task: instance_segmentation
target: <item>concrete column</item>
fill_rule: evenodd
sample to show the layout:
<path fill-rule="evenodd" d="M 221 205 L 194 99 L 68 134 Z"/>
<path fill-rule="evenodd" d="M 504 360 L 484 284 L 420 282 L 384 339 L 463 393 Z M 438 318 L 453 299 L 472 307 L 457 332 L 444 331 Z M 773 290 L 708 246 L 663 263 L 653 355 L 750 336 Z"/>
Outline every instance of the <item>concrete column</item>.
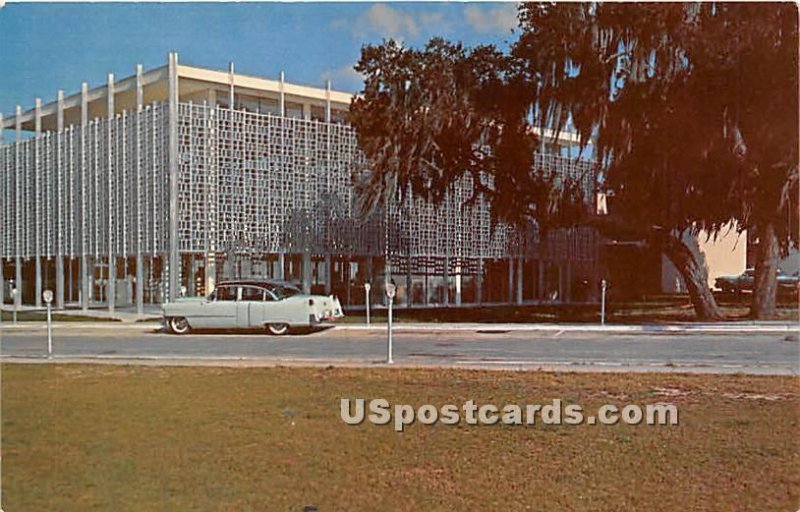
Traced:
<path fill-rule="evenodd" d="M 142 147 L 141 140 L 142 135 L 141 118 L 141 114 L 144 102 L 143 93 L 142 76 L 143 72 L 141 64 L 136 64 L 136 82 L 135 86 L 136 108 L 135 124 L 136 128 L 135 157 L 136 203 L 136 230 L 135 277 L 135 294 L 136 312 L 141 316 L 144 312 L 144 260 L 141 247 L 143 243 L 142 231 L 143 231 L 141 210 L 142 212 L 142 183 L 143 181 L 141 159 L 141 151 Z"/>
<path fill-rule="evenodd" d="M 35 226 L 35 294 L 34 303 L 37 308 L 42 307 L 42 294 L 43 288 L 42 275 L 41 232 L 40 225 L 41 215 L 41 210 L 43 206 L 38 199 L 33 199 L 35 202 L 34 208 Z M 36 97 L 35 102 L 34 122 L 35 126 L 35 169 L 34 194 L 38 195 L 42 185 L 41 180 L 40 164 L 41 160 L 40 155 L 41 115 L 41 99 Z"/>
<path fill-rule="evenodd" d="M 180 272 L 178 226 L 178 127 L 177 123 L 178 111 L 178 77 L 177 73 L 178 59 L 177 53 L 170 53 L 168 61 L 168 72 L 169 134 L 169 153 L 168 157 L 169 167 L 169 181 L 170 185 L 169 194 L 169 209 L 170 227 L 168 264 L 168 300 L 173 301 L 177 298 L 180 281 Z"/>
<path fill-rule="evenodd" d="M 23 291 L 22 284 L 22 261 L 20 257 L 17 257 L 15 263 L 15 286 L 17 290 L 17 293 L 14 299 L 15 306 L 18 308 L 22 305 L 22 295 Z"/>
<path fill-rule="evenodd" d="M 114 74 L 108 74 L 107 85 L 107 116 L 109 121 L 107 127 L 107 170 L 108 202 L 107 206 L 108 226 L 108 263 L 107 300 L 108 311 L 112 314 L 115 310 L 116 298 L 116 256 L 114 248 L 115 239 L 114 232 L 114 213 L 115 203 L 113 199 L 115 190 L 114 175 L 112 172 L 113 162 L 113 155 L 112 122 L 114 118 L 115 105 L 114 78 Z"/>
<path fill-rule="evenodd" d="M 517 263 L 516 282 L 517 282 L 516 289 L 516 301 L 518 305 L 523 303 L 523 265 L 524 261 L 522 257 L 517 259 Z"/>
<path fill-rule="evenodd" d="M 285 103 L 285 91 L 284 93 L 285 85 L 285 72 L 281 70 L 279 80 L 279 111 L 281 116 L 286 116 Z"/>
<path fill-rule="evenodd" d="M 58 215 L 64 215 L 63 204 L 64 200 L 63 178 L 62 154 L 61 141 L 63 140 L 64 126 L 64 94 L 63 90 L 58 90 L 57 95 L 57 140 L 57 182 L 59 186 L 56 192 L 58 204 Z M 56 276 L 55 304 L 56 309 L 65 309 L 64 262 L 63 229 L 58 229 L 56 235 L 57 239 L 56 248 L 55 268 Z"/>
<path fill-rule="evenodd" d="M 88 250 L 86 243 L 87 235 L 84 231 L 86 224 L 86 217 L 88 216 L 85 193 L 80 194 L 81 208 L 81 215 L 80 220 L 82 228 L 81 233 L 80 277 L 81 281 L 80 295 L 81 307 L 84 312 L 88 311 L 90 298 L 90 270 Z M 85 192 L 85 184 L 87 180 L 86 169 L 87 164 L 86 159 L 86 133 L 88 129 L 88 84 L 84 81 L 81 85 L 81 161 L 80 170 L 81 188 Z"/>
<path fill-rule="evenodd" d="M 207 191 L 206 202 L 205 263 L 204 273 L 205 277 L 205 293 L 208 297 L 216 287 L 216 275 L 217 227 L 216 202 L 217 198 L 216 189 L 216 149 L 215 145 L 216 123 L 215 119 L 216 109 L 216 91 L 212 88 L 209 93 L 209 98 L 212 107 L 204 109 L 204 116 L 206 124 L 206 153 L 205 160 L 210 169 L 206 169 L 206 177 Z"/>
<path fill-rule="evenodd" d="M 325 122 L 330 124 L 331 120 L 331 98 L 330 100 L 331 92 L 331 81 L 327 79 L 326 84 L 326 95 L 325 118 Z"/>
<path fill-rule="evenodd" d="M 21 215 L 17 215 L 16 230 L 15 241 L 16 239 L 15 276 L 15 286 L 18 291 L 15 297 L 15 306 L 19 307 L 22 302 L 22 260 L 21 256 L 23 249 L 21 242 L 22 225 L 21 220 Z M 15 114 L 15 128 L 16 142 L 18 143 L 22 141 L 21 130 L 21 122 L 22 110 L 20 105 L 17 104 Z M 18 184 L 21 182 L 22 174 L 20 162 L 21 157 L 19 144 L 15 144 L 15 170 L 16 178 L 15 182 Z M 15 186 L 15 208 L 23 208 L 22 188 L 19 186 Z"/>
<path fill-rule="evenodd" d="M 129 301 L 132 299 L 134 291 L 133 276 L 126 272 L 125 276 L 126 296 L 126 305 L 130 305 Z"/>
<path fill-rule="evenodd" d="M 303 103 L 302 105 L 303 117 L 304 120 L 311 120 L 311 107 L 310 103 Z"/>
<path fill-rule="evenodd" d="M 234 109 L 235 96 L 234 75 L 234 63 L 229 61 L 228 78 L 228 90 L 229 108 Z"/>
<path fill-rule="evenodd" d="M 302 255 L 302 290 L 304 294 L 309 294 L 311 289 L 311 254 L 308 252 L 303 252 Z"/>
<path fill-rule="evenodd" d="M 72 258 L 67 258 L 67 295 L 70 302 L 74 301 L 73 277 L 72 262 Z"/>
<path fill-rule="evenodd" d="M 326 254 L 325 257 L 324 267 L 325 277 L 325 294 L 329 296 L 332 292 L 332 258 L 330 254 Z"/>
<path fill-rule="evenodd" d="M 88 261 L 89 275 L 89 302 L 102 302 L 103 291 L 99 286 L 97 290 L 98 296 L 95 296 L 95 281 L 98 274 L 102 277 L 102 266 L 97 264 L 99 259 L 97 256 L 90 256 Z M 99 272 L 96 271 L 100 268 Z"/>
<path fill-rule="evenodd" d="M 16 225 L 16 233 L 14 237 L 15 244 L 14 271 L 14 285 L 18 291 L 17 295 L 14 299 L 14 303 L 18 308 L 21 303 L 22 285 L 22 246 L 20 239 L 20 233 L 22 233 L 22 222 L 18 214 Z M 15 118 L 14 128 L 17 142 L 22 141 L 22 107 L 17 105 L 15 113 Z M 16 176 L 16 182 L 19 183 L 22 172 L 20 169 L 20 157 L 19 144 L 14 145 L 14 172 Z M 14 194 L 14 202 L 15 208 L 22 208 L 22 191 L 20 187 L 15 187 Z"/>

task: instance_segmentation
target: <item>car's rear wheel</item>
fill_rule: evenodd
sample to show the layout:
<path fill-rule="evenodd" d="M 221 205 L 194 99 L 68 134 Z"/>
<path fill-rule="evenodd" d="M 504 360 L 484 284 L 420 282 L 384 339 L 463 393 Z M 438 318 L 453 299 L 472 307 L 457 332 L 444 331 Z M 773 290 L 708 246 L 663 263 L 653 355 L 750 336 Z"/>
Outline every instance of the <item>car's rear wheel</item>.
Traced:
<path fill-rule="evenodd" d="M 288 324 L 282 323 L 267 324 L 267 330 L 273 335 L 283 335 L 288 333 L 289 329 Z"/>
<path fill-rule="evenodd" d="M 182 317 L 174 317 L 169 320 L 169 326 L 172 332 L 176 334 L 187 334 L 190 330 L 190 326 L 186 318 Z"/>

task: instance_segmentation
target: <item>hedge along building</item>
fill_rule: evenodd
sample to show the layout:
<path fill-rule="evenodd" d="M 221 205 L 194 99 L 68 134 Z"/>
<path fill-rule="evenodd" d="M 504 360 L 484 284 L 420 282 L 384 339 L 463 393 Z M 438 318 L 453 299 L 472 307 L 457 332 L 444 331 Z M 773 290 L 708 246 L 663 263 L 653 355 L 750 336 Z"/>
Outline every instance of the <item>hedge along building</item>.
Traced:
<path fill-rule="evenodd" d="M 346 305 L 365 303 L 364 283 L 373 283 L 373 301 L 382 296 L 380 283 L 392 278 L 398 286 L 398 302 L 408 304 L 449 304 L 583 299 L 580 284 L 596 276 L 597 237 L 590 229 L 560 230 L 541 240 L 534 225 L 522 230 L 492 223 L 486 202 L 464 205 L 472 190 L 469 181 L 456 185 L 441 205 L 412 198 L 396 201 L 367 219 L 356 219 L 354 179 L 366 168 L 354 132 L 345 122 L 352 94 L 294 84 L 235 73 L 232 63 L 227 73 L 179 64 L 177 54 L 170 54 L 166 66 L 144 72 L 138 65 L 135 74 L 119 81 L 109 74 L 106 86 L 91 89 L 83 82 L 80 92 L 43 105 L 38 98 L 33 109 L 0 119 L 1 128 L 14 131 L 16 140 L 0 142 L 0 254 L 2 261 L 0 304 L 13 286 L 20 290 L 15 301 L 40 305 L 43 288 L 54 288 L 57 308 L 69 303 L 114 307 L 134 304 L 141 313 L 145 304 L 209 292 L 221 278 L 259 276 L 296 282 L 306 291 L 337 293 Z M 557 173 L 581 176 L 591 194 L 594 175 L 590 162 L 558 156 L 563 146 L 576 142 L 565 134 L 536 157 L 538 164 Z"/>

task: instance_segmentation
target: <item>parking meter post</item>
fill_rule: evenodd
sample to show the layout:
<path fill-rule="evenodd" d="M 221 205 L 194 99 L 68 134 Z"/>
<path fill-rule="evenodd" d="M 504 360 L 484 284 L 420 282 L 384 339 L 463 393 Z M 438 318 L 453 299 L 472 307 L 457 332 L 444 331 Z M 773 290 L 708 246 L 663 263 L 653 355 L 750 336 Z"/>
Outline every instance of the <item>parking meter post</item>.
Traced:
<path fill-rule="evenodd" d="M 393 364 L 392 327 L 393 303 L 393 299 L 390 298 L 388 308 L 388 332 L 387 355 L 387 364 Z"/>
<path fill-rule="evenodd" d="M 49 302 L 47 305 L 47 327 L 48 349 L 48 358 L 52 358 L 53 349 L 52 346 L 52 324 L 51 309 L 51 305 Z"/>
<path fill-rule="evenodd" d="M 48 350 L 47 355 L 48 359 L 52 358 L 53 351 L 52 338 L 52 313 L 51 315 L 52 308 L 53 292 L 50 290 L 45 290 L 42 295 L 47 307 L 47 334 Z"/>
<path fill-rule="evenodd" d="M 606 306 L 606 298 L 607 284 L 606 280 L 602 280 L 601 283 L 601 325 L 605 326 Z"/>
<path fill-rule="evenodd" d="M 365 290 L 366 306 L 366 324 L 370 326 L 370 294 L 371 284 L 369 283 L 365 283 L 364 286 Z"/>
<path fill-rule="evenodd" d="M 12 311 L 13 325 L 16 326 L 17 324 L 17 302 L 16 297 L 18 293 L 18 291 L 16 287 L 11 289 L 11 291 L 13 307 Z"/>
<path fill-rule="evenodd" d="M 396 286 L 392 283 L 387 283 L 386 287 L 386 291 L 388 299 L 388 323 L 387 346 L 387 364 L 393 364 L 392 328 L 393 314 L 393 302 L 396 292 Z"/>

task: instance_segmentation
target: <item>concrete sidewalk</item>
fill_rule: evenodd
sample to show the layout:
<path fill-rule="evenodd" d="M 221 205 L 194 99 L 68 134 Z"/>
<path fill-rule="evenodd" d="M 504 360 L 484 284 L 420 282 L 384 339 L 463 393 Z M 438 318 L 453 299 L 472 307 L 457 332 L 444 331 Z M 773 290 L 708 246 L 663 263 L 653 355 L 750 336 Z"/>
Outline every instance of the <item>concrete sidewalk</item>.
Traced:
<path fill-rule="evenodd" d="M 724 323 L 688 323 L 637 325 L 610 324 L 604 325 L 583 323 L 563 324 L 481 323 L 393 323 L 393 332 L 471 332 L 493 334 L 499 334 L 517 332 L 547 332 L 558 333 L 577 332 L 614 334 L 639 333 L 733 334 L 738 333 L 757 333 L 800 334 L 800 325 L 783 322 L 728 322 Z M 152 331 L 160 327 L 160 317 L 149 317 L 146 322 L 128 318 L 122 322 L 54 322 L 52 328 L 62 330 L 81 330 L 116 329 Z M 332 329 L 338 332 L 383 332 L 387 330 L 387 324 L 383 322 L 369 325 L 359 324 L 337 324 Z M 35 321 L 18 322 L 16 326 L 7 321 L 2 323 L 1 328 L 12 330 L 38 330 L 47 328 L 45 322 Z"/>
<path fill-rule="evenodd" d="M 643 333 L 744 333 L 748 332 L 773 333 L 800 333 L 800 324 L 783 321 L 730 321 L 711 323 L 678 322 L 667 324 L 611 324 L 602 325 L 594 323 L 520 323 L 394 322 L 393 330 L 398 332 L 419 331 L 462 331 L 498 333 L 503 331 L 512 332 L 529 331 L 564 332 Z M 161 306 L 146 305 L 144 314 L 138 315 L 133 308 L 119 308 L 113 313 L 102 307 L 90 308 L 87 312 L 80 309 L 77 304 L 68 304 L 68 310 L 53 310 L 53 314 L 95 318 L 98 321 L 54 322 L 54 327 L 65 328 L 108 328 L 119 324 L 138 325 L 148 329 L 161 322 Z M 386 321 L 374 322 L 370 325 L 360 324 L 338 323 L 333 329 L 348 331 L 373 330 L 387 330 Z M 12 328 L 44 326 L 44 321 L 21 321 L 14 327 L 10 321 L 4 321 L 1 328 Z M 46 308 L 37 308 L 30 306 L 22 306 L 18 312 L 45 312 Z M 9 313 L 14 309 L 9 305 L 3 305 L 2 310 Z"/>
<path fill-rule="evenodd" d="M 81 309 L 79 305 L 75 304 L 68 304 L 66 309 L 60 310 L 52 309 L 53 315 L 64 315 L 80 317 L 88 317 L 92 319 L 98 319 L 98 323 L 104 323 L 101 321 L 115 321 L 125 323 L 134 323 L 142 321 L 159 321 L 161 316 L 161 306 L 146 305 L 143 315 L 137 314 L 133 308 L 120 308 L 110 313 L 106 307 L 101 306 L 91 307 L 85 311 Z M 37 308 L 33 306 L 23 305 L 18 310 L 18 314 L 39 313 L 46 314 L 46 308 Z M 13 311 L 13 306 L 7 304 L 2 306 L 1 310 L 10 315 Z M 35 323 L 37 322 L 23 321 L 19 323 Z M 91 319 L 87 321 L 78 323 L 91 323 Z M 4 324 L 10 324 L 9 320 Z"/>

